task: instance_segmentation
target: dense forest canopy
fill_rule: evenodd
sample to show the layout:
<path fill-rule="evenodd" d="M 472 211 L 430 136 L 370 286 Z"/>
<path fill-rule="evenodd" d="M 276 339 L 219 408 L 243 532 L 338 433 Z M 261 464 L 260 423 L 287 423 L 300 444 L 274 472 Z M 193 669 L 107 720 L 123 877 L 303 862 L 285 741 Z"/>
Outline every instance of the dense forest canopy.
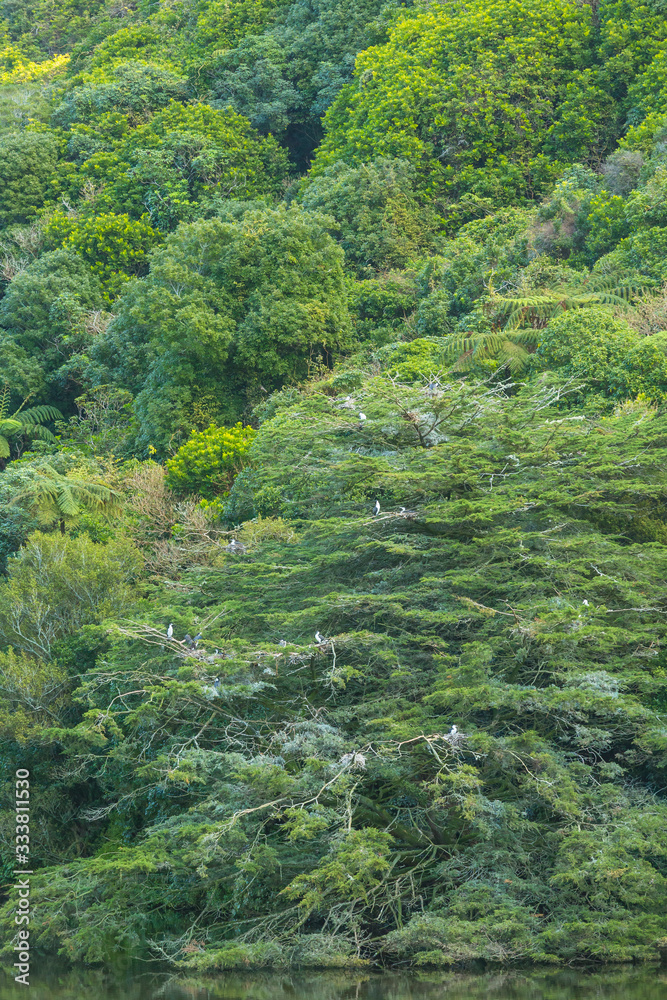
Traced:
<path fill-rule="evenodd" d="M 7 807 L 0 815 L 3 886 L 15 870 L 14 772 L 31 772 L 32 953 L 87 964 L 154 958 L 197 972 L 234 968 L 383 965 L 459 967 L 472 962 L 619 962 L 654 959 L 667 943 L 666 674 L 667 670 L 667 10 L 662 0 L 389 0 L 2 0 L 0 60 L 0 734 Z M 3 896 L 4 960 L 11 967 L 15 900 Z"/>

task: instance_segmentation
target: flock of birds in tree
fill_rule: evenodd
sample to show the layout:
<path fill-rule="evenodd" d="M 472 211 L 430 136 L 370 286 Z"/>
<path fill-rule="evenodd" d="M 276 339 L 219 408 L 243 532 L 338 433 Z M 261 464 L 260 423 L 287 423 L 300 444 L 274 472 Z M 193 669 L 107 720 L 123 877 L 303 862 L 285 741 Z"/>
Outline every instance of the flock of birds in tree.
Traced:
<path fill-rule="evenodd" d="M 202 637 L 202 633 L 198 633 L 194 638 L 187 632 L 183 641 L 188 648 L 198 648 L 198 644 Z M 315 639 L 318 645 L 329 642 L 330 640 L 322 636 L 318 630 L 315 634 Z M 373 516 L 377 517 L 381 511 L 380 501 L 376 498 L 373 508 Z M 169 623 L 166 633 L 167 639 L 172 639 L 174 634 L 174 628 L 173 623 Z M 401 515 L 408 513 L 405 507 L 401 506 L 398 513 Z M 280 640 L 279 645 L 285 647 L 287 644 L 285 640 Z M 360 419 L 365 420 L 365 414 L 359 413 Z M 231 545 L 226 548 L 231 550 Z"/>
<path fill-rule="evenodd" d="M 457 745 L 466 737 L 459 733 L 457 726 L 453 725 L 449 733 L 443 738 L 453 746 Z M 201 631 L 194 638 L 187 632 L 183 641 L 188 648 L 197 649 L 199 642 L 202 638 Z M 316 644 L 321 647 L 330 644 L 332 640 L 324 636 L 317 630 L 314 636 Z M 380 501 L 376 498 L 373 508 L 373 516 L 378 517 L 381 511 Z M 173 623 L 169 623 L 166 634 L 168 639 L 173 639 L 174 629 Z M 217 676 L 213 683 L 214 691 L 219 692 L 221 685 L 221 679 Z M 285 639 L 281 639 L 278 644 L 284 648 L 288 645 Z M 408 513 L 403 505 L 399 510 L 400 515 Z M 365 414 L 359 412 L 359 417 L 362 422 L 366 420 Z"/>

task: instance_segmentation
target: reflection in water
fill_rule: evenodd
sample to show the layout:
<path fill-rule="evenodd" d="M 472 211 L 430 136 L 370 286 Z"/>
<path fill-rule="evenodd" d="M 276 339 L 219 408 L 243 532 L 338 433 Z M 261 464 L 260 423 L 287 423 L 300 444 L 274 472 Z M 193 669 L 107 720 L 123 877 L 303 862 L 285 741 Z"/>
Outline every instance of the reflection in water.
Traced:
<path fill-rule="evenodd" d="M 643 1000 L 667 1000 L 667 970 L 649 966 L 640 968 L 624 967 L 598 972 L 545 969 L 475 974 L 424 972 L 414 975 L 344 972 L 226 975 L 197 979 L 155 975 L 136 968 L 126 976 L 112 977 L 99 972 L 32 975 L 29 992 L 30 1000 L 488 1000 Z M 0 983 L 0 1000 L 15 1000 L 26 997 L 26 988 L 13 982 L 11 978 L 1 978 Z"/>

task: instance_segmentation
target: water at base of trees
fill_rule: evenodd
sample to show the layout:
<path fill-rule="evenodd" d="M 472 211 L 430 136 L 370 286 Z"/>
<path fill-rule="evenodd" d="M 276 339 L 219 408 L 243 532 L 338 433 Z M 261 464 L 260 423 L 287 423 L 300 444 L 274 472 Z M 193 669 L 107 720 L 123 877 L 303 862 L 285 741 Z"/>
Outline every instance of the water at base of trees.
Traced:
<path fill-rule="evenodd" d="M 653 1000 L 663 1000 L 667 995 L 667 969 L 645 966 L 638 969 L 628 966 L 597 972 L 577 970 L 534 969 L 473 974 L 425 971 L 416 975 L 362 973 L 345 971 L 275 974 L 232 974 L 211 978 L 189 979 L 145 973 L 143 966 L 117 978 L 98 972 L 32 976 L 30 986 L 31 1000 L 82 1000 L 93 996 L 97 1000 L 253 1000 L 392 1000 L 530 1000 Z M 4 976 L 0 981 L 0 1000 L 13 1000 L 25 995 L 23 987 Z"/>

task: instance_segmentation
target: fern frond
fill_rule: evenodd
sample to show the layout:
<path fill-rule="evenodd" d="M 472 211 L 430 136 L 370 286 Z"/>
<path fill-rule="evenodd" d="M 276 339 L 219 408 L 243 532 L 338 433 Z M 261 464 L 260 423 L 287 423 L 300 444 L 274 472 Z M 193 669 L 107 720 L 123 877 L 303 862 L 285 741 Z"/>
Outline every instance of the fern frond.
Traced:
<path fill-rule="evenodd" d="M 11 436 L 15 435 L 21 431 L 22 427 L 21 423 L 13 418 L 8 418 L 0 419 L 0 434 L 7 436 Z"/>
<path fill-rule="evenodd" d="M 9 384 L 5 381 L 0 399 L 0 420 L 4 418 L 8 412 L 10 395 L 11 390 Z"/>
<path fill-rule="evenodd" d="M 530 327 L 518 330 L 512 332 L 512 341 L 519 344 L 537 345 L 542 334 L 541 330 Z"/>
<path fill-rule="evenodd" d="M 55 441 L 56 439 L 53 433 L 47 428 L 38 424 L 23 424 L 21 427 L 22 432 L 28 435 L 36 437 L 45 440 Z"/>
<path fill-rule="evenodd" d="M 15 416 L 24 424 L 33 424 L 42 423 L 49 420 L 55 420 L 62 419 L 62 414 L 56 407 L 48 405 L 39 405 L 26 410 L 19 410 Z"/>
<path fill-rule="evenodd" d="M 521 370 L 527 363 L 529 354 L 519 341 L 530 343 L 537 335 L 537 331 L 521 331 L 521 336 L 511 339 L 507 337 L 505 332 L 488 331 L 481 333 L 464 333 L 452 338 L 448 353 L 450 357 L 456 357 L 455 367 L 461 370 L 469 369 L 475 362 L 489 358 L 495 358 L 502 365 L 506 364 L 512 371 Z"/>
<path fill-rule="evenodd" d="M 501 349 L 498 353 L 498 359 L 501 364 L 506 364 L 513 373 L 523 370 L 526 366 L 530 356 L 528 352 L 519 344 L 509 340 L 505 340 L 502 345 Z"/>
<path fill-rule="evenodd" d="M 561 310 L 578 309 L 596 305 L 605 305 L 627 307 L 634 296 L 644 293 L 646 288 L 629 275 L 626 280 L 619 281 L 619 276 L 591 275 L 579 285 L 565 285 L 526 295 L 510 295 L 506 296 L 492 295 L 487 304 L 487 308 L 499 321 L 504 322 L 506 329 L 512 330 L 525 325 L 544 325 Z"/>
<path fill-rule="evenodd" d="M 58 498 L 58 506 L 60 511 L 66 516 L 73 518 L 80 514 L 80 509 L 73 496 L 70 488 L 66 486 L 61 486 Z"/>

